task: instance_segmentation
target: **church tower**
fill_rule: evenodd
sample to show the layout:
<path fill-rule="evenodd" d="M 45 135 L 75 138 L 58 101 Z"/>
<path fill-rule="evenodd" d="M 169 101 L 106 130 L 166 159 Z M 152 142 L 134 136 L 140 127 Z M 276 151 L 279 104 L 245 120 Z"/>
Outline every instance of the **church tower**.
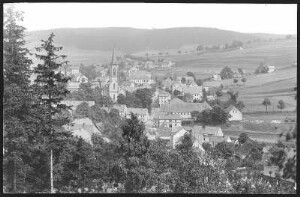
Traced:
<path fill-rule="evenodd" d="M 117 97 L 119 93 L 118 78 L 118 66 L 115 59 L 115 48 L 113 48 L 112 59 L 110 66 L 109 81 L 109 95 L 111 98 L 113 102 L 117 102 Z"/>

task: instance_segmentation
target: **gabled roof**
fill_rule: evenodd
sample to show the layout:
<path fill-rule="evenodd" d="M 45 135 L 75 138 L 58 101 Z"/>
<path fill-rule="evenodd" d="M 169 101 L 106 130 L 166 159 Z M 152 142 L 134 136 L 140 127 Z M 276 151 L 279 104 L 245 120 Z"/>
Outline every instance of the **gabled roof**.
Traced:
<path fill-rule="evenodd" d="M 225 109 L 223 110 L 228 113 L 232 110 L 234 109 L 238 111 L 241 111 L 237 109 L 234 105 L 231 105 Z"/>
<path fill-rule="evenodd" d="M 242 159 L 246 158 L 251 152 L 253 149 L 260 148 L 260 147 L 255 141 L 251 140 L 247 140 L 245 143 L 241 144 L 238 145 L 235 150 L 235 155 Z"/>
<path fill-rule="evenodd" d="M 157 119 L 164 120 L 180 120 L 182 119 L 180 115 L 176 114 L 157 114 L 155 118 Z"/>
<path fill-rule="evenodd" d="M 216 136 L 218 131 L 222 128 L 218 127 L 206 126 L 205 127 L 197 125 L 195 125 L 192 130 L 192 133 L 196 133 L 194 134 L 198 133 L 201 134 L 199 133 L 204 134 L 208 134 Z"/>
<path fill-rule="evenodd" d="M 146 108 L 127 108 L 127 112 L 129 115 L 132 111 L 133 114 L 144 115 L 148 114 L 148 109 Z"/>
<path fill-rule="evenodd" d="M 202 94 L 202 91 L 203 87 L 201 86 L 185 86 L 184 85 L 183 90 L 185 93 L 189 93 L 193 95 L 196 94 Z"/>
<path fill-rule="evenodd" d="M 204 102 L 205 103 L 194 103 L 184 102 L 179 99 L 175 101 L 174 102 L 174 98 L 170 103 L 171 104 L 163 104 L 161 107 L 161 111 L 168 112 L 179 113 L 183 112 L 184 113 L 189 113 L 193 111 L 197 111 L 201 112 L 207 109 L 211 109 L 211 107 L 208 103 Z"/>
<path fill-rule="evenodd" d="M 118 110 L 120 112 L 125 112 L 126 106 L 126 105 L 119 104 L 115 104 L 114 106 L 113 104 L 113 108 Z"/>
<path fill-rule="evenodd" d="M 166 97 L 170 96 L 170 94 L 164 91 L 160 91 L 158 94 L 159 97 Z"/>
<path fill-rule="evenodd" d="M 187 131 L 181 126 L 177 127 L 173 127 L 171 131 L 172 131 L 173 134 L 178 132 L 182 130 L 183 130 Z"/>

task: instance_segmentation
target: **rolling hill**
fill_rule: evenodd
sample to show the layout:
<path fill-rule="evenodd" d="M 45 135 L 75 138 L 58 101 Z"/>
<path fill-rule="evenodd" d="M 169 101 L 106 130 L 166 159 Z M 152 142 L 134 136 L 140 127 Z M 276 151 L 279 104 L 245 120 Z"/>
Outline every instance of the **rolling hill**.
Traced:
<path fill-rule="evenodd" d="M 251 41 L 258 39 L 264 39 L 271 38 L 275 39 L 284 37 L 286 35 L 260 34 L 251 34 L 222 30 L 214 28 L 192 27 L 173 28 L 163 29 L 139 29 L 123 27 L 113 27 L 109 28 L 66 28 L 36 31 L 30 31 L 26 32 L 26 39 L 29 48 L 34 49 L 32 48 L 40 45 L 40 40 L 48 38 L 52 31 L 55 35 L 55 43 L 65 48 L 66 54 L 70 56 L 70 62 L 79 63 L 85 63 L 86 58 L 81 53 L 85 54 L 89 52 L 89 59 L 93 59 L 92 63 L 104 59 L 95 57 L 103 52 L 106 57 L 106 52 L 111 51 L 114 44 L 116 45 L 116 49 L 122 54 L 127 53 L 133 53 L 141 51 L 154 50 L 160 50 L 177 49 L 185 46 L 201 44 L 205 45 L 230 43 L 234 40 L 239 40 L 244 42 Z M 76 58 L 72 59 L 74 55 Z"/>

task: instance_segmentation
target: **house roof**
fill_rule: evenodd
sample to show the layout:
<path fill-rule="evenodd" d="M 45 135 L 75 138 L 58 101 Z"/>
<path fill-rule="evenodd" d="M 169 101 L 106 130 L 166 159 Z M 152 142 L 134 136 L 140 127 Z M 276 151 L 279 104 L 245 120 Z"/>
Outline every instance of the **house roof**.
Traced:
<path fill-rule="evenodd" d="M 238 111 L 240 111 L 233 105 L 231 105 L 225 109 L 223 110 L 228 113 L 232 110 L 234 109 Z"/>
<path fill-rule="evenodd" d="M 173 127 L 171 131 L 173 132 L 171 133 L 176 133 L 182 130 L 183 130 L 187 131 L 181 126 L 177 127 Z"/>
<path fill-rule="evenodd" d="M 189 93 L 193 95 L 196 94 L 202 94 L 202 91 L 203 87 L 201 86 L 183 86 L 183 90 L 185 93 Z"/>
<path fill-rule="evenodd" d="M 170 95 L 169 93 L 162 91 L 160 91 L 158 95 L 160 97 L 166 97 Z"/>
<path fill-rule="evenodd" d="M 197 125 L 195 125 L 192 130 L 192 134 L 193 133 L 197 134 L 196 133 L 208 134 L 216 136 L 218 131 L 222 128 L 218 127 L 206 126 L 205 127 Z"/>
<path fill-rule="evenodd" d="M 114 107 L 112 108 L 116 109 L 120 112 L 125 112 L 126 106 L 127 105 L 116 104 L 112 106 Z"/>
<path fill-rule="evenodd" d="M 246 158 L 251 152 L 252 150 L 256 148 L 260 148 L 260 147 L 255 141 L 251 140 L 247 140 L 245 143 L 241 144 L 238 145 L 235 150 L 235 155 L 241 158 L 242 159 Z"/>
<path fill-rule="evenodd" d="M 155 118 L 157 119 L 164 120 L 180 120 L 182 119 L 180 115 L 178 114 L 157 114 Z"/>
<path fill-rule="evenodd" d="M 75 135 L 81 137 L 87 141 L 87 142 L 92 143 L 91 141 L 91 137 L 93 134 L 97 134 L 101 135 L 106 142 L 110 142 L 110 140 L 102 135 L 102 134 L 97 128 L 92 121 L 88 118 L 82 118 L 80 119 L 75 119 L 72 123 L 72 127 L 71 125 L 70 130 L 74 136 Z"/>
<path fill-rule="evenodd" d="M 175 101 L 173 100 L 169 103 L 171 104 L 163 104 L 161 107 L 161 111 L 168 112 L 178 113 L 182 112 L 187 113 L 194 111 L 198 111 L 200 112 L 207 109 L 211 109 L 211 106 L 205 102 L 203 103 L 190 103 L 181 101 L 177 101 L 181 99 L 179 99 Z"/>
<path fill-rule="evenodd" d="M 127 108 L 127 112 L 130 113 L 132 112 L 133 114 L 144 115 L 148 114 L 148 109 L 146 108 Z"/>
<path fill-rule="evenodd" d="M 126 81 L 122 83 L 121 86 L 131 86 L 132 84 L 132 82 L 130 81 Z"/>
<path fill-rule="evenodd" d="M 151 79 L 151 74 L 150 76 L 147 74 L 143 74 L 135 73 L 129 76 L 129 80 L 147 80 Z"/>

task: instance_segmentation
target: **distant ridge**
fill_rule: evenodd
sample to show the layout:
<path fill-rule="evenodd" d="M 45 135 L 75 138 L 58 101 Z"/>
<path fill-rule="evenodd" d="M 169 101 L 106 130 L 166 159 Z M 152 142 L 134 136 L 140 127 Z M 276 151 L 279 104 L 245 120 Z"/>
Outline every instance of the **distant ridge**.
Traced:
<path fill-rule="evenodd" d="M 29 43 L 40 42 L 41 39 L 47 39 L 52 31 L 56 36 L 55 41 L 63 46 L 86 50 L 96 50 L 107 51 L 112 49 L 112 44 L 117 43 L 117 49 L 126 53 L 131 53 L 145 50 L 146 48 L 150 50 L 157 50 L 176 49 L 185 45 L 196 44 L 210 45 L 211 44 L 221 44 L 230 43 L 234 40 L 239 40 L 245 42 L 257 39 L 263 39 L 283 37 L 286 35 L 254 33 L 255 34 L 247 33 L 242 33 L 214 28 L 194 27 L 169 28 L 165 29 L 140 29 L 125 27 L 110 27 L 106 28 L 65 28 L 45 30 L 35 31 L 30 31 L 26 32 L 26 39 Z"/>

